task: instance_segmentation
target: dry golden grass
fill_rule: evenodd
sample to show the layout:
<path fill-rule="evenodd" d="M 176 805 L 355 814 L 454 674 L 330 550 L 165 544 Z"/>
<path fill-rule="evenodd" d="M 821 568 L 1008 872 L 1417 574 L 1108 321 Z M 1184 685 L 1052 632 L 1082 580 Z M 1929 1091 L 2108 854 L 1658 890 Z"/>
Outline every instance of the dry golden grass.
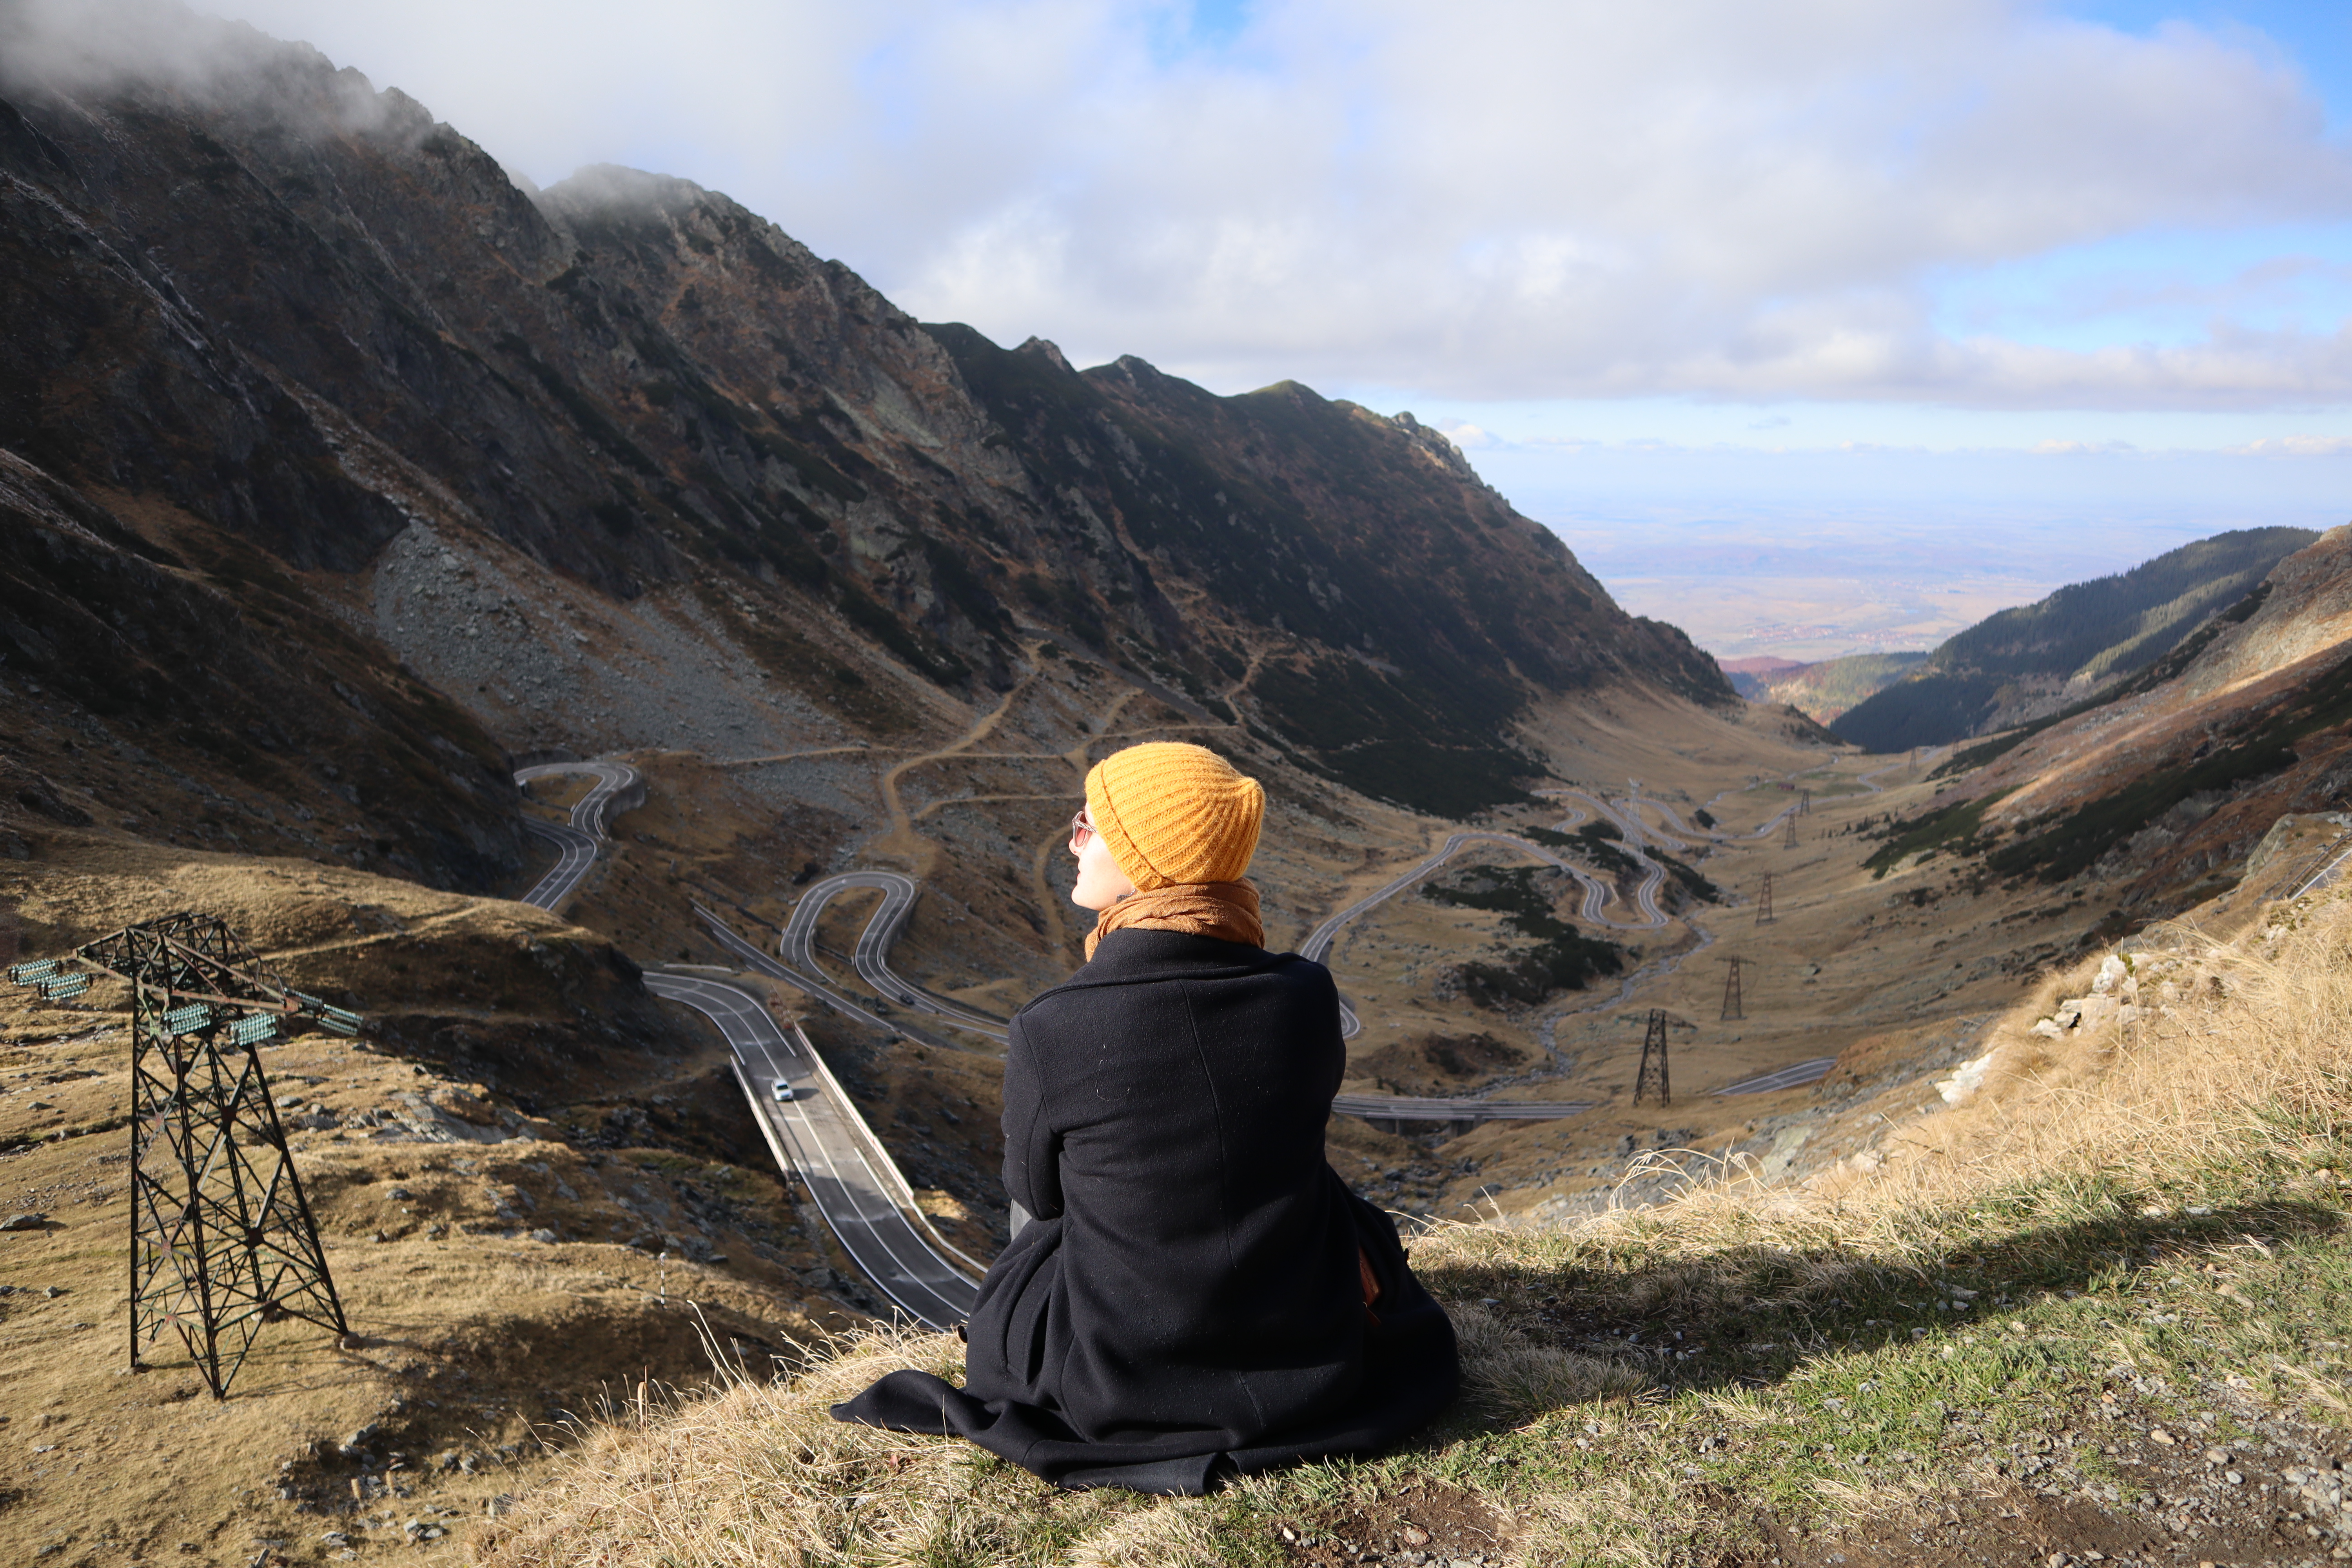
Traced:
<path fill-rule="evenodd" d="M 2187 926 L 2159 927 L 2127 943 L 2144 1016 L 2133 1023 L 2086 1024 L 2058 1041 L 2028 1032 L 2059 998 L 2084 995 L 2099 963 L 2095 959 L 2050 982 L 2002 1025 L 1984 1090 L 1969 1103 L 1919 1123 L 1884 1169 L 1840 1193 L 1843 1205 L 1886 1215 L 1951 1208 L 1990 1192 L 2061 1175 L 2109 1178 L 2154 1194 L 2173 1186 L 2176 1173 L 2225 1163 L 2297 1163 L 2309 1127 L 2339 1113 L 2352 1087 L 2352 900 L 2336 899 L 2276 910 L 2273 923 L 2237 943 L 2221 943 Z"/>
<path fill-rule="evenodd" d="M 2079 994 L 2095 963 L 2053 982 L 2003 1024 L 1987 1085 L 1972 1103 L 1927 1120 L 1882 1170 L 1774 1187 L 1734 1168 L 1669 1203 L 1546 1230 L 1487 1224 L 1438 1226 L 1413 1238 L 1413 1263 L 1454 1313 L 1465 1354 L 1464 1404 L 1418 1447 L 1370 1465 L 1300 1467 L 1192 1500 L 1057 1491 L 968 1445 L 835 1424 L 825 1408 L 895 1365 L 957 1374 L 961 1349 L 950 1336 L 882 1332 L 816 1346 L 798 1374 L 654 1409 L 622 1410 L 587 1432 L 552 1479 L 474 1542 L 488 1564 L 1162 1564 L 1283 1560 L 1265 1521 L 1321 1517 L 1423 1483 L 1476 1497 L 1508 1524 L 1511 1562 L 1661 1563 L 1720 1526 L 1720 1500 L 1683 1489 L 1690 1431 L 1703 1427 L 1759 1446 L 1742 1475 L 1751 1507 L 1817 1511 L 1860 1529 L 1893 1492 L 1807 1467 L 1823 1435 L 1852 1442 L 1852 1429 L 1819 1406 L 1832 1351 L 1962 1258 L 2031 1278 L 2089 1279 L 2119 1202 L 2142 1214 L 2168 1192 L 2273 1194 L 2336 1173 L 2313 1168 L 2314 1149 L 2352 1099 L 2352 900 L 2298 910 L 2235 948 L 2174 929 L 2136 943 L 2148 1017 L 2053 1042 L 2028 1032 L 2055 996 Z M 1577 1313 L 1586 1323 L 1710 1325 L 1692 1339 L 1747 1338 L 1736 1325 L 1776 1321 L 1811 1341 L 1769 1379 L 1674 1373 L 1673 1352 L 1582 1353 L 1534 1326 L 1540 1310 Z M 1948 1400 L 1990 1349 L 1930 1348 L 1891 1331 L 1868 1340 L 1882 1384 L 1898 1364 L 1918 1397 Z M 2065 1205 L 2079 1200 L 2096 1223 L 2067 1240 Z"/>
<path fill-rule="evenodd" d="M 827 1409 L 896 1367 L 959 1375 L 962 1348 L 953 1336 L 879 1329 L 813 1346 L 806 1369 L 788 1381 L 734 1378 L 724 1391 L 707 1397 L 639 1395 L 586 1431 L 563 1473 L 474 1542 L 478 1560 L 495 1564 L 728 1564 L 1035 1563 L 1044 1550 L 1075 1563 L 1181 1563 L 1185 1510 L 1106 1492 L 1062 1493 L 973 1447 L 834 1421 Z"/>

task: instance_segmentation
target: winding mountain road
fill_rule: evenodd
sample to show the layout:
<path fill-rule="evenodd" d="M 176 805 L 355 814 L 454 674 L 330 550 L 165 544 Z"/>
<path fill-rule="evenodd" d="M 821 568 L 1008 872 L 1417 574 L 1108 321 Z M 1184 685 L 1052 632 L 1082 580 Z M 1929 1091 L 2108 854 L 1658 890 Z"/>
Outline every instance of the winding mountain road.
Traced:
<path fill-rule="evenodd" d="M 1611 919 L 1605 910 L 1618 897 L 1614 887 L 1551 849 L 1514 835 L 1483 831 L 1451 834 L 1436 852 L 1316 926 L 1298 948 L 1301 955 L 1322 963 L 1339 932 L 1349 923 L 1426 878 L 1464 849 L 1477 844 L 1496 844 L 1520 851 L 1570 874 L 1585 890 L 1580 913 L 1586 921 L 1621 930 L 1657 930 L 1669 923 L 1669 919 L 1655 900 L 1666 874 L 1664 867 L 1642 849 L 1639 825 L 1632 826 L 1606 803 L 1580 792 L 1548 792 L 1576 796 L 1591 805 L 1570 823 L 1590 816 L 1610 823 L 1624 834 L 1627 851 L 1643 869 L 1643 879 L 1633 896 L 1639 916 L 1630 921 Z M 1344 998 L 1341 1004 L 1343 1037 L 1353 1037 L 1361 1031 L 1361 1021 Z"/>
<path fill-rule="evenodd" d="M 887 1300 L 925 1326 L 944 1330 L 968 1318 L 983 1267 L 944 1242 L 923 1217 L 900 1171 L 799 1028 L 787 1037 L 757 996 L 737 986 L 703 976 L 656 970 L 645 973 L 646 989 L 663 999 L 693 1007 L 717 1025 L 730 1047 L 733 1071 L 781 1170 L 800 1181 L 846 1254 Z M 547 763 L 518 772 L 518 784 L 555 774 L 589 773 L 598 781 L 562 826 L 526 819 L 532 830 L 559 844 L 560 862 L 521 900 L 552 911 L 570 897 L 593 864 L 612 817 L 645 799 L 642 776 L 625 763 Z M 734 935 L 717 916 L 695 907 L 723 944 L 761 970 L 808 990 L 812 985 Z M 830 995 L 831 1004 L 887 1031 L 889 1023 Z M 772 1092 L 778 1080 L 793 1088 L 793 1100 L 779 1102 Z"/>
<path fill-rule="evenodd" d="M 942 1330 L 968 1318 L 984 1266 L 948 1244 L 921 1215 L 903 1175 L 802 1031 L 782 1029 L 757 996 L 720 979 L 657 969 L 645 977 L 654 994 L 703 1013 L 727 1039 L 734 1073 L 779 1166 L 799 1178 L 849 1258 L 892 1303 L 926 1326 Z M 1007 1026 L 906 980 L 889 967 L 888 956 L 921 888 L 902 872 L 868 870 L 838 874 L 813 883 L 796 903 L 772 958 L 699 903 L 693 907 L 716 942 L 746 967 L 794 986 L 844 1015 L 887 1034 L 901 1028 L 831 985 L 819 961 L 814 932 L 827 905 L 841 893 L 866 888 L 884 896 L 858 938 L 852 963 L 877 994 L 1000 1040 Z M 1669 923 L 1655 900 L 1667 872 L 1643 847 L 1649 842 L 1690 847 L 1640 820 L 1638 806 L 1651 805 L 1683 836 L 1700 839 L 1668 805 L 1636 796 L 1621 805 L 1584 791 L 1562 791 L 1573 800 L 1560 832 L 1591 819 L 1612 824 L 1644 876 L 1633 893 L 1634 919 L 1613 919 L 1607 907 L 1620 897 L 1613 885 L 1542 845 L 1507 833 L 1455 833 L 1424 860 L 1320 922 L 1299 947 L 1303 955 L 1321 962 L 1345 927 L 1478 843 L 1509 847 L 1567 872 L 1583 887 L 1582 918 L 1620 930 L 1656 930 Z M 559 862 L 523 899 L 552 911 L 571 897 L 594 863 L 613 816 L 645 799 L 642 777 L 625 763 L 545 763 L 518 772 L 517 781 L 585 772 L 598 781 L 562 826 L 527 818 L 529 830 L 558 845 Z M 1554 1102 L 1341 1095 L 1331 1109 L 1380 1124 L 1561 1119 L 1589 1110 L 1599 1102 Z M 1814 1081 L 1834 1058 L 1792 1065 L 1717 1090 L 1725 1094 L 1758 1092 Z M 1362 1023 L 1343 1000 L 1343 1035 L 1359 1035 Z M 1764 837 L 1798 806 L 1793 804 L 1747 837 Z M 791 1086 L 794 1098 L 778 1102 L 772 1092 L 779 1081 Z"/>
<path fill-rule="evenodd" d="M 598 781 L 571 810 L 568 824 L 554 824 L 526 816 L 523 824 L 529 832 L 558 846 L 559 862 L 520 900 L 552 911 L 567 900 L 595 862 L 611 817 L 644 801 L 644 784 L 637 771 L 625 763 L 587 762 L 540 764 L 520 770 L 513 775 L 519 786 L 542 777 L 587 773 Z"/>
<path fill-rule="evenodd" d="M 1465 1131 L 1470 1126 L 1492 1121 L 1548 1121 L 1566 1119 L 1596 1108 L 1598 1101 L 1563 1102 L 1346 1095 L 1334 1096 L 1332 1110 L 1336 1113 L 1354 1116 L 1395 1132 L 1406 1124 L 1445 1123 Z"/>
<path fill-rule="evenodd" d="M 887 1036 L 905 1032 L 902 1025 L 868 1009 L 824 982 L 783 964 L 744 938 L 714 911 L 698 903 L 692 907 L 714 942 L 748 968 L 792 985 L 832 1009 Z"/>
<path fill-rule="evenodd" d="M 856 889 L 880 889 L 884 898 L 857 939 L 852 961 L 856 971 L 879 995 L 899 1005 L 911 1006 L 1001 1041 L 1007 1037 L 1007 1023 L 934 994 L 898 975 L 888 965 L 887 957 L 921 889 L 914 878 L 892 871 L 865 870 L 830 876 L 809 886 L 792 911 L 779 946 L 782 961 L 809 976 L 822 979 L 824 973 L 815 952 L 815 931 L 826 905 L 840 893 Z"/>
<path fill-rule="evenodd" d="M 1664 867 L 1644 850 L 1650 843 L 1687 850 L 1694 845 L 1766 839 L 1803 805 L 1795 800 L 1747 834 L 1695 829 L 1667 803 L 1635 794 L 1622 803 L 1573 788 L 1541 792 L 1573 812 L 1553 830 L 1564 833 L 1590 819 L 1609 823 L 1623 835 L 1624 850 L 1643 868 L 1643 879 L 1633 896 L 1639 917 L 1632 921 L 1611 920 L 1605 907 L 1616 890 L 1549 848 L 1513 835 L 1482 832 L 1453 834 L 1435 853 L 1318 924 L 1300 946 L 1301 954 L 1322 962 L 1345 926 L 1419 881 L 1472 844 L 1487 843 L 1509 847 L 1569 872 L 1586 890 L 1580 912 L 1586 921 L 1623 930 L 1659 929 L 1669 922 L 1654 900 L 1666 874 Z M 1496 1119 L 1522 1114 L 1507 1109 L 1516 1103 L 1536 1108 L 1539 1102 L 1481 1101 L 1412 1101 L 1386 1097 L 1341 1096 L 1333 1109 L 1379 1122 Z M 1722 1096 L 1756 1093 L 1811 1083 L 1827 1075 L 1836 1059 L 1829 1057 L 1792 1064 L 1712 1091 Z M 1660 959 L 1626 976 L 1609 1005 L 1622 1005 L 1643 982 L 1654 978 L 1715 945 L 1716 935 L 1692 922 L 1700 941 L 1690 952 Z M 1908 758 L 1857 777 L 1871 793 L 1882 793 L 1875 779 L 1907 763 Z M 1360 1019 L 1342 999 L 1343 1037 L 1352 1037 L 1361 1031 Z M 1564 1102 L 1537 1111 L 1548 1118 L 1590 1109 L 1590 1103 Z M 1653 807 L 1672 828 L 1671 834 L 1647 825 L 1638 816 L 1641 806 Z M 1461 1113 L 1475 1107 L 1486 1112 L 1483 1117 L 1465 1117 Z M 1408 1104 L 1424 1113 L 1412 1116 L 1395 1109 Z"/>
<path fill-rule="evenodd" d="M 1829 1057 L 1809 1059 L 1735 1082 L 1711 1091 L 1715 1096 L 1732 1096 L 1767 1092 L 1811 1084 L 1827 1076 L 1833 1068 L 1838 1058 Z"/>

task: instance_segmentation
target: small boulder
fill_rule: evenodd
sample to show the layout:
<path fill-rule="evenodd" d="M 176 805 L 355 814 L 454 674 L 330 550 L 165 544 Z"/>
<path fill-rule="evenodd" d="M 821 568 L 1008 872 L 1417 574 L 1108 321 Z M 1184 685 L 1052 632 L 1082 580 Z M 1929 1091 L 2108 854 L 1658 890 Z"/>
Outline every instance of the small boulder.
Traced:
<path fill-rule="evenodd" d="M 41 1230 L 47 1225 L 47 1215 L 43 1213 L 27 1212 L 16 1214 L 0 1222 L 0 1232 L 16 1232 Z"/>
<path fill-rule="evenodd" d="M 1961 1064 L 1949 1078 L 1938 1080 L 1934 1084 L 1945 1103 L 1958 1105 L 1970 1099 L 1982 1085 L 1992 1059 L 1992 1052 Z"/>

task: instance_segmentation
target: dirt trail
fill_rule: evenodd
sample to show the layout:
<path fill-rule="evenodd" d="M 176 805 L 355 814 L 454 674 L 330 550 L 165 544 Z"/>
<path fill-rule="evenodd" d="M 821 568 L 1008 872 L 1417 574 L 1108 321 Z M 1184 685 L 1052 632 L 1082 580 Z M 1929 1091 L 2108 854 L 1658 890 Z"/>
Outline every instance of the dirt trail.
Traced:
<path fill-rule="evenodd" d="M 745 768 L 817 757 L 839 755 L 883 755 L 898 749 L 859 743 L 743 757 L 711 760 L 708 765 L 718 770 Z M 579 793 L 583 794 L 589 785 L 583 784 Z"/>
<path fill-rule="evenodd" d="M 1066 793 L 1050 794 L 997 794 L 957 795 L 932 802 L 912 814 L 912 820 L 919 822 L 948 807 L 977 804 L 1021 801 L 1064 800 L 1070 798 Z"/>
<path fill-rule="evenodd" d="M 1253 684 L 1266 658 L 1266 649 L 1264 644 L 1252 645 L 1244 672 L 1222 694 L 1228 704 Z"/>
<path fill-rule="evenodd" d="M 1062 761 L 1073 770 L 1073 796 L 1089 764 L 1089 752 L 1097 742 L 1111 734 L 1119 716 L 1142 692 L 1134 686 L 1121 686 L 1088 724 L 1076 744 L 1062 752 L 979 750 L 1040 679 L 1034 672 L 1015 683 L 998 704 L 957 739 L 935 750 L 907 756 L 881 777 L 880 787 L 890 826 L 873 845 L 874 853 L 903 858 L 918 880 L 931 877 L 937 869 L 941 849 L 916 825 L 948 805 L 983 800 L 1048 799 L 1051 795 L 954 795 L 909 812 L 899 791 L 902 779 L 915 769 L 950 759 L 1013 761 Z M 1047 919 L 1055 943 L 1066 946 L 1073 934 L 1048 873 L 1054 855 L 1062 847 L 1059 838 L 1051 837 L 1038 846 L 1028 865 L 1029 891 Z"/>
<path fill-rule="evenodd" d="M 910 755 L 885 773 L 879 784 L 890 826 L 873 847 L 877 853 L 900 855 L 911 863 L 915 876 L 927 879 L 935 871 L 939 847 L 917 830 L 899 794 L 900 778 L 915 768 L 952 756 L 968 754 L 971 749 L 993 732 L 1015 702 L 1029 690 L 1038 678 L 1034 672 L 1014 683 L 996 707 L 984 715 L 958 739 L 932 752 Z"/>
<path fill-rule="evenodd" d="M 1055 892 L 1047 871 L 1055 855 L 1065 847 L 1057 837 L 1041 844 L 1031 859 L 1030 873 L 1033 893 L 1045 911 L 1055 942 L 1067 946 L 1075 933 L 1064 900 Z M 1139 693 L 1137 688 L 1126 687 L 1116 693 L 1089 727 L 1089 732 L 1059 756 L 1073 769 L 1074 795 L 1081 786 L 1089 764 L 1088 753 L 1096 742 L 1110 734 L 1118 716 Z"/>

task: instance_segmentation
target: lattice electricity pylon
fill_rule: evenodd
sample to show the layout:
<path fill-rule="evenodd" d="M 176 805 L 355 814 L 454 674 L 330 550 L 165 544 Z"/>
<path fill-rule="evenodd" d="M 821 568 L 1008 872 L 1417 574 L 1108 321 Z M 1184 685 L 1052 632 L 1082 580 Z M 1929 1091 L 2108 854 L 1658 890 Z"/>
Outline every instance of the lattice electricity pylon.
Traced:
<path fill-rule="evenodd" d="M 339 1035 L 357 1034 L 360 1016 L 289 987 L 217 918 L 184 913 L 132 926 L 77 950 L 81 962 L 130 982 L 132 991 L 131 1366 L 168 1326 L 182 1339 L 216 1399 L 223 1398 L 263 1324 L 295 1317 L 345 1336 L 349 1330 L 259 1058 L 258 1047 L 278 1037 L 281 1019 L 303 1016 Z M 9 979 L 47 988 L 68 977 L 89 984 L 87 973 L 62 974 L 56 960 L 12 967 Z"/>
<path fill-rule="evenodd" d="M 1801 792 L 1799 809 L 1799 815 L 1810 815 L 1811 796 L 1809 789 Z"/>
<path fill-rule="evenodd" d="M 1645 1091 L 1654 1090 L 1657 1104 L 1663 1107 L 1671 1106 L 1667 1050 L 1668 1015 L 1663 1008 L 1652 1008 L 1648 1015 L 1641 1060 L 1632 1103 L 1638 1107 L 1643 1101 Z"/>
<path fill-rule="evenodd" d="M 1785 819 L 1785 835 L 1783 842 L 1783 847 L 1796 847 L 1799 844 L 1799 837 L 1795 812 L 1791 811 Z"/>
<path fill-rule="evenodd" d="M 1731 957 L 1721 960 L 1728 966 L 1727 975 L 1721 1016 L 1722 1022 L 1744 1019 L 1744 1005 L 1742 994 L 1742 973 L 1743 960 L 1738 957 Z"/>
<path fill-rule="evenodd" d="M 1776 918 L 1773 909 L 1773 876 L 1769 871 L 1763 873 L 1758 906 L 1757 924 L 1775 923 Z"/>

